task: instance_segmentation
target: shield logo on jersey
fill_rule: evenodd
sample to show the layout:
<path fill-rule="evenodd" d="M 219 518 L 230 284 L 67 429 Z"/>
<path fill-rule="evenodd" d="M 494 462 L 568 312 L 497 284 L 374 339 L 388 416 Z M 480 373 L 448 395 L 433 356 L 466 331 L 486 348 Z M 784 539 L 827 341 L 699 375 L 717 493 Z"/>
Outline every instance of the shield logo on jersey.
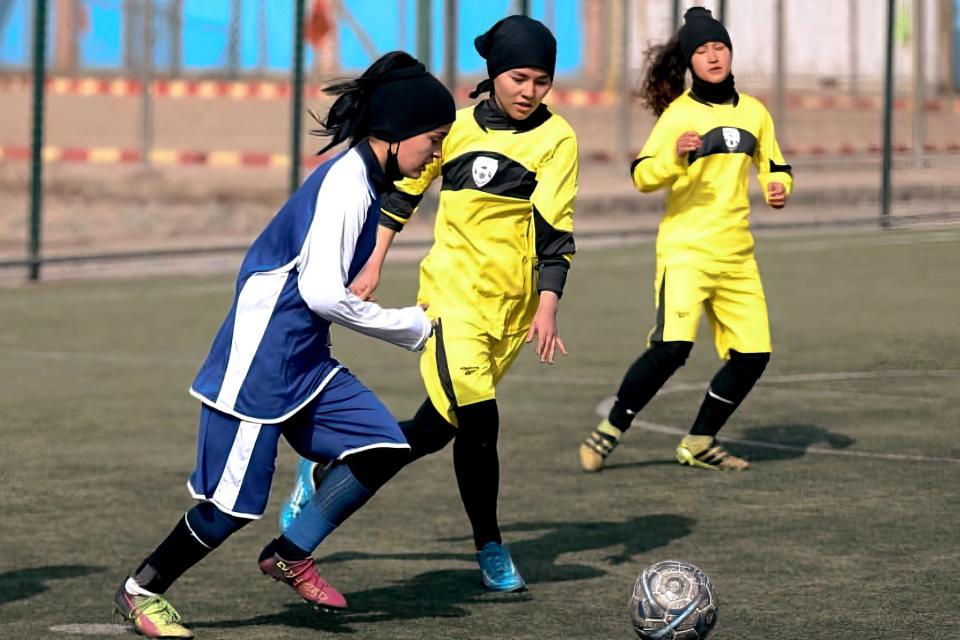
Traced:
<path fill-rule="evenodd" d="M 472 176 L 476 186 L 481 188 L 490 182 L 496 173 L 498 168 L 498 161 L 494 158 L 479 156 L 474 161 L 472 168 Z"/>
<path fill-rule="evenodd" d="M 740 141 L 740 132 L 737 128 L 727 127 L 723 127 L 722 131 L 725 143 L 728 150 L 732 152 L 736 150 Z"/>

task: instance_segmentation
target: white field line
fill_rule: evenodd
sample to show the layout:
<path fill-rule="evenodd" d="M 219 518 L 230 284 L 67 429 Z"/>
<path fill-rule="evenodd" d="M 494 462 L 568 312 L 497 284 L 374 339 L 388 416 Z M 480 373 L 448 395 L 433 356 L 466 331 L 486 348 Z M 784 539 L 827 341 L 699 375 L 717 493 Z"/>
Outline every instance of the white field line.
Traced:
<path fill-rule="evenodd" d="M 724 438 L 723 441 L 752 447 L 814 454 L 861 458 L 906 461 L 960 463 L 960 459 L 919 455 L 894 454 L 832 449 L 817 447 L 801 447 L 769 442 L 741 439 Z M 644 421 L 634 421 L 631 429 L 642 429 L 653 432 L 678 436 L 685 436 L 688 430 Z M 605 417 L 607 413 L 602 413 L 598 411 L 598 415 Z"/>
<path fill-rule="evenodd" d="M 757 386 L 785 383 L 895 378 L 952 377 L 956 377 L 960 385 L 960 369 L 945 369 L 941 370 L 894 370 L 797 374 L 765 375 L 758 381 Z M 589 384 L 608 386 L 619 386 L 621 378 L 592 377 L 588 378 L 558 377 L 530 375 L 507 376 L 509 380 L 526 383 L 568 385 L 583 386 Z M 692 391 L 705 391 L 710 381 L 690 383 L 669 383 L 659 391 L 658 395 Z"/>

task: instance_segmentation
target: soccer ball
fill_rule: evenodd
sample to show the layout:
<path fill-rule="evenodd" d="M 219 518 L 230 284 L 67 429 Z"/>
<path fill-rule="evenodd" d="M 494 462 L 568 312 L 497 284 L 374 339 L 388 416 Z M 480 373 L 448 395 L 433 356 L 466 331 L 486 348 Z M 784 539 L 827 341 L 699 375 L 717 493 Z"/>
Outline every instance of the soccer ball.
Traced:
<path fill-rule="evenodd" d="M 718 597 L 710 580 L 704 572 L 692 564 L 682 561 L 668 560 L 656 563 L 645 569 L 635 582 L 630 604 L 630 609 L 633 627 L 638 636 L 646 640 L 701 640 L 707 637 L 717 620 L 719 607 Z"/>

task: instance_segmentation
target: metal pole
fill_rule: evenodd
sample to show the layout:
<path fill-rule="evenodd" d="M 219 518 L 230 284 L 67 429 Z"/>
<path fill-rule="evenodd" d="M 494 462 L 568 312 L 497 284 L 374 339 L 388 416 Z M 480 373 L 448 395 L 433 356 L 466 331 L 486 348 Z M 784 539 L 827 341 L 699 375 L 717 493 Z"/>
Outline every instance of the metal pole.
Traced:
<path fill-rule="evenodd" d="M 852 96 L 859 96 L 859 27 L 858 6 L 859 0 L 848 0 L 849 38 L 849 88 Z"/>
<path fill-rule="evenodd" d="M 913 45 L 913 167 L 923 166 L 924 158 L 925 126 L 925 50 L 925 0 L 914 0 Z"/>
<path fill-rule="evenodd" d="M 141 160 L 143 164 L 149 166 L 151 162 L 151 155 L 153 144 L 153 114 L 152 91 L 153 35 L 153 0 L 144 0 L 142 19 L 142 27 L 143 37 L 141 61 Z"/>
<path fill-rule="evenodd" d="M 268 64 L 268 44 L 266 20 L 266 8 L 265 4 L 266 0 L 258 0 L 257 11 L 257 38 L 258 46 L 257 63 L 258 73 L 262 75 L 266 75 Z"/>
<path fill-rule="evenodd" d="M 718 18 L 721 23 L 726 24 L 726 0 L 719 0 L 719 18 Z"/>
<path fill-rule="evenodd" d="M 407 51 L 409 47 L 408 40 L 408 0 L 398 0 L 398 19 L 399 31 L 398 38 L 399 44 L 398 48 L 403 51 Z"/>
<path fill-rule="evenodd" d="M 292 78 L 291 82 L 292 98 L 291 128 L 290 177 L 290 190 L 291 194 L 299 188 L 300 182 L 302 119 L 303 88 L 304 46 L 304 0 L 295 0 L 294 47 Z"/>
<path fill-rule="evenodd" d="M 892 156 L 892 121 L 894 86 L 894 42 L 895 0 L 887 0 L 886 47 L 885 56 L 884 95 L 882 179 L 881 196 L 881 228 L 890 228 L 891 182 Z"/>
<path fill-rule="evenodd" d="M 417 22 L 416 26 L 417 36 L 417 57 L 425 66 L 429 71 L 432 67 L 432 29 L 431 0 L 417 0 L 416 15 Z"/>
<path fill-rule="evenodd" d="M 33 99 L 32 122 L 31 174 L 31 191 L 29 251 L 29 280 L 36 281 L 40 276 L 42 191 L 42 158 L 45 81 L 45 65 L 47 8 L 47 0 L 35 0 L 33 39 Z"/>
<path fill-rule="evenodd" d="M 241 0 L 231 0 L 231 4 L 227 48 L 227 58 L 228 76 L 231 78 L 236 78 L 239 71 L 239 67 L 241 28 Z"/>
<path fill-rule="evenodd" d="M 530 4 L 529 0 L 517 0 L 517 8 L 516 12 L 521 15 L 528 16 L 530 15 Z"/>
<path fill-rule="evenodd" d="M 619 136 L 621 155 L 624 160 L 632 151 L 631 108 L 630 40 L 631 34 L 631 0 L 621 0 L 621 22 L 620 93 Z"/>
<path fill-rule="evenodd" d="M 679 29 L 681 21 L 681 9 L 680 0 L 673 0 L 672 5 L 672 30 L 674 33 Z"/>
<path fill-rule="evenodd" d="M 458 9 L 457 11 L 458 0 L 446 0 L 445 5 L 445 25 L 444 29 L 445 33 L 444 72 L 444 83 L 451 92 L 455 92 L 456 89 L 458 65 L 457 57 L 458 35 Z"/>
<path fill-rule="evenodd" d="M 182 71 L 182 32 L 183 0 L 171 0 L 169 3 L 167 16 L 168 20 L 169 34 L 170 62 L 169 73 L 173 76 L 179 76 Z"/>
<path fill-rule="evenodd" d="M 786 70 L 785 53 L 786 48 L 784 22 L 784 0 L 776 0 L 774 9 L 775 21 L 775 81 L 774 120 L 777 126 L 777 134 L 781 144 L 785 144 L 787 137 L 787 129 L 785 101 Z"/>

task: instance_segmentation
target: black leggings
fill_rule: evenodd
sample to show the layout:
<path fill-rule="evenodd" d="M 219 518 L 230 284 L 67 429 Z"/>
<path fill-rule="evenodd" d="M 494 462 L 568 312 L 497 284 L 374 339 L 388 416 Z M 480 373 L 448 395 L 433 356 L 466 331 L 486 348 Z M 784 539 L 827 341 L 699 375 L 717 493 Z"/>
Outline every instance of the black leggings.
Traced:
<path fill-rule="evenodd" d="M 376 455 L 379 450 L 375 449 L 347 458 L 347 463 L 357 480 L 372 492 L 376 491 L 403 467 L 415 460 L 444 448 L 450 441 L 454 439 L 454 467 L 462 500 L 473 529 L 474 540 L 478 549 L 488 542 L 502 542 L 497 521 L 497 500 L 499 484 L 499 461 L 496 447 L 499 427 L 499 419 L 496 400 L 489 400 L 455 409 L 459 427 L 454 427 L 441 415 L 427 398 L 411 420 L 401 422 L 400 426 L 412 449 L 404 457 L 383 453 Z"/>

